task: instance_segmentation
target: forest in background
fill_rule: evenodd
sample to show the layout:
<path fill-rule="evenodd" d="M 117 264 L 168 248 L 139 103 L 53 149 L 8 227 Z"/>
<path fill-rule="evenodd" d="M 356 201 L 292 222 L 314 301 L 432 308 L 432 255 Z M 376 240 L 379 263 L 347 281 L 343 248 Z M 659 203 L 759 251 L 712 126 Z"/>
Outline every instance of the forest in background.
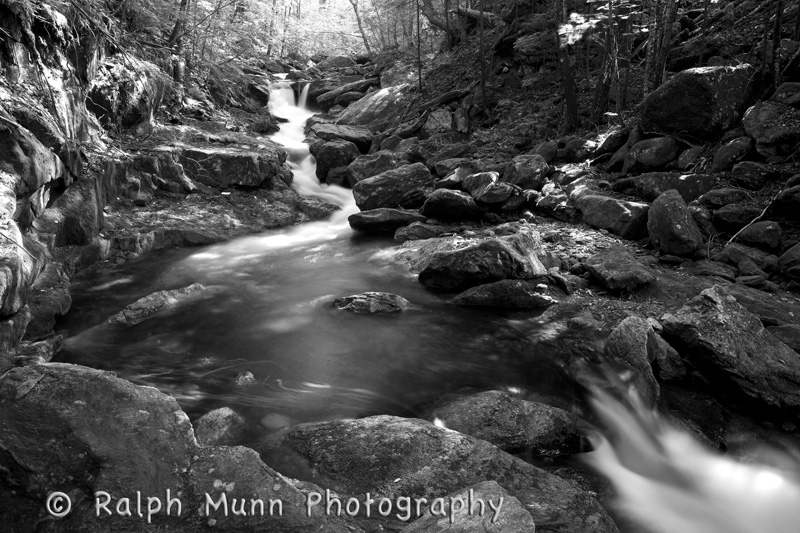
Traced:
<path fill-rule="evenodd" d="M 798 60 L 798 50 L 785 42 L 800 38 L 798 5 L 782 0 L 741 0 L 736 2 L 660 0 L 238 0 L 68 0 L 63 7 L 84 25 L 83 39 L 107 48 L 109 53 L 135 50 L 135 55 L 153 61 L 182 86 L 186 80 L 206 89 L 222 80 L 230 80 L 243 65 L 262 66 L 270 60 L 289 61 L 294 68 L 305 69 L 330 56 L 345 55 L 388 65 L 402 59 L 421 70 L 431 70 L 436 52 L 450 53 L 460 45 L 476 55 L 459 82 L 462 86 L 479 81 L 478 94 L 489 124 L 496 113 L 491 84 L 510 70 L 522 81 L 516 89 L 530 89 L 536 72 L 556 71 L 563 95 L 558 128 L 562 134 L 607 122 L 624 122 L 624 113 L 664 81 L 665 72 L 710 64 L 736 64 L 746 62 L 760 66 L 760 75 L 776 88 L 787 65 Z M 28 0 L 15 0 L 10 3 L 23 10 Z"/>

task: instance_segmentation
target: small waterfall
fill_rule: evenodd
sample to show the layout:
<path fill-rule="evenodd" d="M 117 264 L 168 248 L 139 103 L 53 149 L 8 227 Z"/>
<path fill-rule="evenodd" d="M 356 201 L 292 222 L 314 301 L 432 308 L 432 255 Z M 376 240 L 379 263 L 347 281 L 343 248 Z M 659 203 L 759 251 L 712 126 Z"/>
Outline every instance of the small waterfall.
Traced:
<path fill-rule="evenodd" d="M 300 96 L 298 102 L 298 106 L 302 108 L 306 108 L 307 104 L 307 100 L 310 84 L 306 82 L 302 87 Z"/>
<path fill-rule="evenodd" d="M 624 511 L 650 531 L 660 533 L 789 533 L 796 532 L 800 523 L 800 489 L 796 459 L 786 456 L 781 462 L 792 465 L 793 472 L 755 464 L 745 464 L 709 451 L 684 432 L 667 424 L 637 397 L 630 397 L 629 406 L 594 388 L 594 407 L 607 427 L 610 439 L 597 435 L 593 440 L 596 452 L 589 454 L 589 462 L 612 481 Z"/>

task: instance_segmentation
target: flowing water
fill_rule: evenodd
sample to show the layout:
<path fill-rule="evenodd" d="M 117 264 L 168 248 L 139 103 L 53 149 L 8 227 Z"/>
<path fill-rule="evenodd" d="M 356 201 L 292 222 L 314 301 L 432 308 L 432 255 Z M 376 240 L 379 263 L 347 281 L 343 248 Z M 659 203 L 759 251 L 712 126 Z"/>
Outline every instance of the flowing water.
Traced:
<path fill-rule="evenodd" d="M 206 248 L 154 252 L 113 269 L 96 272 L 73 281 L 73 308 L 62 326 L 67 341 L 57 359 L 113 371 L 135 383 L 152 385 L 176 397 L 192 418 L 216 407 L 228 406 L 243 412 L 256 428 L 260 420 L 270 427 L 274 420 L 298 422 L 377 414 L 414 414 L 427 402 L 460 387 L 490 388 L 531 386 L 524 376 L 524 361 L 515 353 L 486 353 L 484 339 L 494 334 L 499 316 L 485 311 L 456 308 L 422 287 L 405 268 L 385 258 L 383 252 L 398 245 L 390 238 L 366 238 L 352 233 L 346 217 L 357 210 L 350 190 L 319 184 L 302 129 L 311 112 L 294 104 L 294 94 L 287 83 L 278 83 L 271 92 L 271 113 L 288 120 L 272 138 L 286 147 L 294 176 L 293 186 L 303 195 L 316 196 L 341 207 L 330 219 L 238 239 Z M 127 305 L 155 291 L 183 287 L 197 282 L 209 288 L 209 297 L 161 314 L 132 327 L 113 326 L 104 322 Z M 391 292 L 407 298 L 420 309 L 389 316 L 366 316 L 334 311 L 329 305 L 332 299 L 367 291 Z"/>
<path fill-rule="evenodd" d="M 228 406 L 240 411 L 250 422 L 252 438 L 286 424 L 379 414 L 418 415 L 425 404 L 459 388 L 506 389 L 529 399 L 541 394 L 551 398 L 564 388 L 551 355 L 503 341 L 497 334 L 504 324 L 525 322 L 533 313 L 501 313 L 454 307 L 421 286 L 403 267 L 384 258 L 396 244 L 389 238 L 363 238 L 353 234 L 345 219 L 356 210 L 350 190 L 318 184 L 314 162 L 303 139 L 303 124 L 312 114 L 296 104 L 288 84 L 278 83 L 271 94 L 271 112 L 289 120 L 273 138 L 287 148 L 297 191 L 322 198 L 342 208 L 329 220 L 243 238 L 206 248 L 154 252 L 126 264 L 73 280 L 73 308 L 61 327 L 67 342 L 56 359 L 114 371 L 135 383 L 152 385 L 176 397 L 192 419 L 215 407 Z M 659 422 L 653 413 L 633 401 L 627 405 L 597 392 L 595 406 L 613 438 L 595 437 L 596 451 L 585 456 L 612 481 L 626 511 L 653 532 L 744 533 L 797 531 L 800 523 L 800 489 L 790 473 L 738 462 L 710 453 L 686 435 Z M 184 287 L 197 281 L 208 288 L 208 297 L 179 307 L 131 327 L 111 326 L 105 321 L 127 305 L 155 291 Z M 366 291 L 383 291 L 403 295 L 419 308 L 395 315 L 367 316 L 336 312 L 328 305 L 333 298 Z M 643 531 L 628 523 L 622 531 Z"/>

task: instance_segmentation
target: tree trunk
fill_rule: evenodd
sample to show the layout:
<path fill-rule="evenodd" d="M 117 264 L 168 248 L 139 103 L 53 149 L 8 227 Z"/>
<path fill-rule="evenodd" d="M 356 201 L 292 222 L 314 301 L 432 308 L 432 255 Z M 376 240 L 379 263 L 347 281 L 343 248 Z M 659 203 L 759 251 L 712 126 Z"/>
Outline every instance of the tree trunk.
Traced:
<path fill-rule="evenodd" d="M 651 0 L 650 7 L 650 14 L 648 22 L 648 39 L 645 63 L 645 68 L 643 76 L 643 98 L 648 95 L 652 87 L 650 78 L 652 74 L 655 62 L 658 43 L 658 38 L 661 28 L 661 17 L 660 0 Z"/>
<path fill-rule="evenodd" d="M 487 76 L 486 72 L 485 59 L 484 30 L 483 0 L 480 0 L 479 35 L 480 64 L 481 68 L 481 103 L 485 117 L 488 118 L 488 103 L 486 91 L 486 81 Z"/>
<path fill-rule="evenodd" d="M 558 69 L 561 75 L 564 91 L 564 119 L 561 128 L 560 134 L 564 135 L 571 132 L 577 127 L 578 117 L 577 95 L 574 80 L 571 69 L 569 56 L 566 43 L 562 44 L 558 29 L 555 36 L 558 49 Z M 556 8 L 560 23 L 565 22 L 564 8 L 565 10 L 564 0 L 555 0 Z"/>
<path fill-rule="evenodd" d="M 664 75 L 667 57 L 670 48 L 672 37 L 672 27 L 676 17 L 678 4 L 676 0 L 668 0 L 664 8 L 664 19 L 663 26 L 658 54 L 658 58 L 655 67 L 653 89 L 657 88 L 661 85 Z"/>
<path fill-rule="evenodd" d="M 783 18 L 783 0 L 774 0 L 775 8 L 775 19 L 773 29 L 772 63 L 772 68 L 773 80 L 775 89 L 779 88 L 781 81 L 781 70 L 779 49 L 781 48 L 782 20 Z"/>
<path fill-rule="evenodd" d="M 422 92 L 422 72 L 421 49 L 421 43 L 420 18 L 421 12 L 419 0 L 416 0 L 416 12 L 417 34 L 417 57 L 418 79 L 418 88 L 420 95 Z"/>
<path fill-rule="evenodd" d="M 358 9 L 358 0 L 349 0 L 354 12 L 358 27 L 367 52 L 371 57 L 372 53 L 362 22 Z"/>
<path fill-rule="evenodd" d="M 450 34 L 449 25 L 446 19 L 439 14 L 434 7 L 431 0 L 421 0 L 420 8 L 422 13 L 430 23 L 432 25 L 447 33 L 449 38 L 451 38 Z"/>

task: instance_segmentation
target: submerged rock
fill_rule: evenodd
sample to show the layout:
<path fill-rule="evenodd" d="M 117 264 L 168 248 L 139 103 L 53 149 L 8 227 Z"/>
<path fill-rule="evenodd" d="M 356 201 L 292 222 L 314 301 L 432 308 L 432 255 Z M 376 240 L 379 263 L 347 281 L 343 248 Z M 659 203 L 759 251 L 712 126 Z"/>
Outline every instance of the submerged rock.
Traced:
<path fill-rule="evenodd" d="M 131 326 L 139 323 L 162 311 L 167 310 L 208 295 L 208 289 L 198 282 L 180 289 L 158 291 L 142 298 L 127 306 L 120 312 L 108 319 L 108 323 Z"/>
<path fill-rule="evenodd" d="M 772 414 L 800 415 L 800 356 L 765 330 L 759 319 L 740 305 L 732 294 L 718 284 L 691 300 L 676 312 L 665 316 L 663 321 L 664 331 L 671 343 L 715 384 L 719 385 L 741 400 L 755 407 L 768 407 Z"/>
<path fill-rule="evenodd" d="M 436 426 L 425 421 L 388 416 L 374 416 L 366 418 L 300 425 L 289 431 L 286 443 L 292 450 L 307 460 L 326 486 L 338 492 L 349 494 L 378 494 L 391 499 L 403 496 L 428 499 L 464 489 L 476 483 L 494 481 L 523 504 L 536 522 L 547 523 L 552 532 L 616 532 L 616 527 L 597 501 L 571 483 L 535 467 L 500 450 L 487 442 Z"/>
<path fill-rule="evenodd" d="M 366 292 L 360 294 L 339 298 L 333 301 L 332 305 L 335 309 L 360 314 L 391 313 L 397 313 L 408 309 L 412 306 L 411 302 L 400 296 L 394 294 L 382 292 Z"/>
<path fill-rule="evenodd" d="M 522 400 L 500 391 L 487 391 L 444 402 L 435 408 L 431 414 L 436 424 L 489 442 L 508 452 L 517 452 L 525 450 L 537 455 L 556 455 L 577 453 L 581 451 L 581 439 L 577 426 L 578 422 L 577 417 L 564 410 L 544 404 Z"/>
<path fill-rule="evenodd" d="M 245 419 L 233 410 L 227 407 L 222 407 L 209 412 L 200 417 L 195 424 L 195 433 L 198 443 L 202 446 L 231 445 L 237 444 L 241 440 L 244 435 L 246 427 Z"/>

